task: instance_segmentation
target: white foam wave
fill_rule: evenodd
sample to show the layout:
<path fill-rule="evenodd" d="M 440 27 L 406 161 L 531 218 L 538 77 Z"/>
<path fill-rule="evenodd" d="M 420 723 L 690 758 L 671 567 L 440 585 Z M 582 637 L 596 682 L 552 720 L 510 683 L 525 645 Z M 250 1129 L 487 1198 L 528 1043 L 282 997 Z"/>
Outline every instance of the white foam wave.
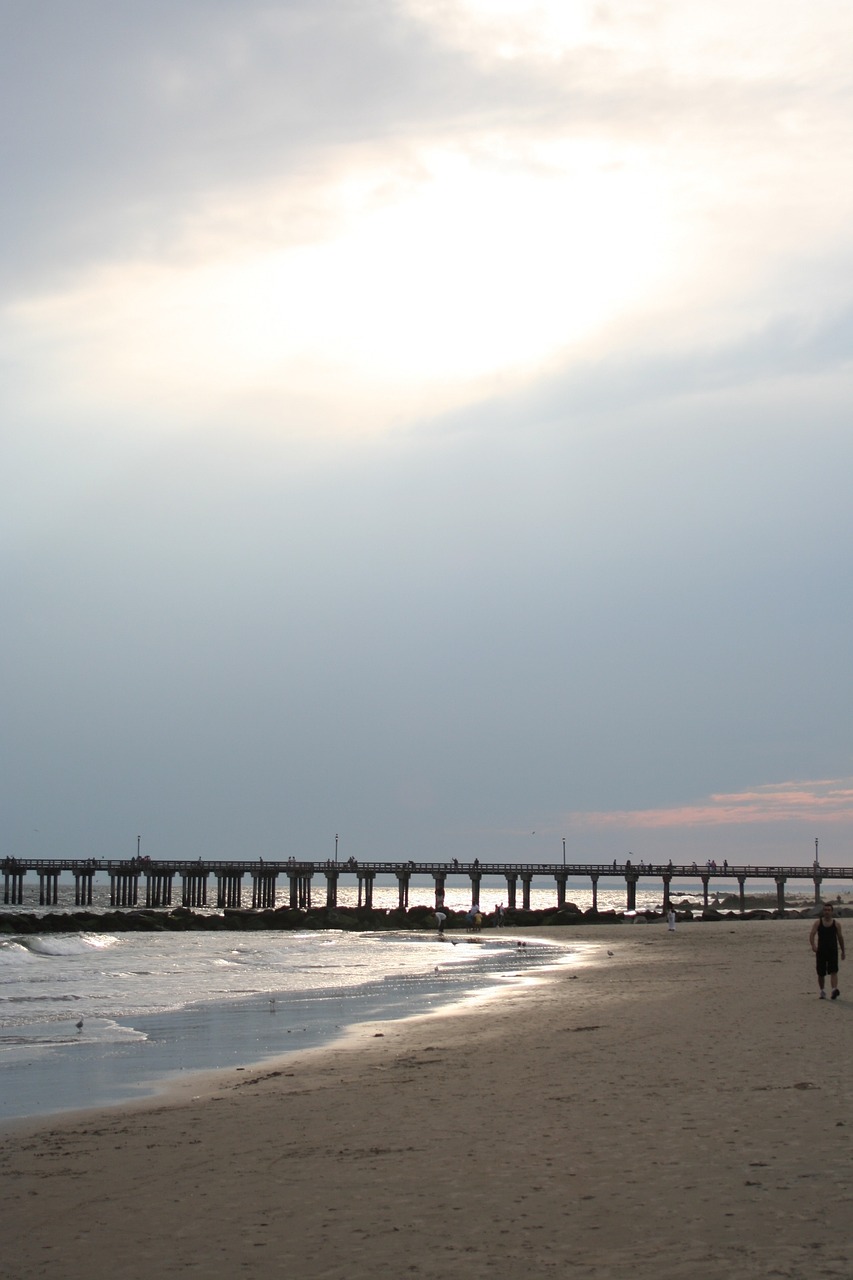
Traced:
<path fill-rule="evenodd" d="M 119 938 L 112 935 L 71 934 L 67 935 L 38 935 L 28 936 L 21 939 L 22 945 L 36 955 L 64 957 L 89 954 L 94 951 L 105 950 L 119 944 Z"/>

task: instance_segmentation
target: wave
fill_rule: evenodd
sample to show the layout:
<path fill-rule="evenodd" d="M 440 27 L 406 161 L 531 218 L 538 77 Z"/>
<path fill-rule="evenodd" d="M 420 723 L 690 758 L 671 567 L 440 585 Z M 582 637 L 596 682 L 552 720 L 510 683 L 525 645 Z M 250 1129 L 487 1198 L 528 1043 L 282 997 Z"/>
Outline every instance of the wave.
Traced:
<path fill-rule="evenodd" d="M 23 1047 L 45 1050 L 59 1046 L 93 1044 L 112 1046 L 148 1040 L 148 1034 L 131 1026 L 124 1026 L 111 1019 L 85 1019 L 81 1027 L 76 1020 L 72 1017 L 56 1018 L 49 1021 L 14 1027 L 0 1031 L 0 1053 L 5 1057 L 12 1051 Z"/>
<path fill-rule="evenodd" d="M 77 935 L 42 935 L 20 936 L 15 939 L 25 949 L 36 955 L 50 957 L 65 957 L 77 955 L 87 955 L 94 951 L 105 950 L 119 944 L 119 938 L 112 935 L 75 934 Z"/>
<path fill-rule="evenodd" d="M 0 997 L 0 1005 L 16 1005 L 71 1003 L 81 1000 L 83 997 L 76 993 L 58 994 L 51 994 L 45 995 L 28 993 L 24 995 Z"/>
<path fill-rule="evenodd" d="M 20 960 L 24 960 L 30 953 L 27 947 L 23 946 L 23 942 L 15 938 L 0 940 L 0 959 L 8 961 L 13 959 Z"/>

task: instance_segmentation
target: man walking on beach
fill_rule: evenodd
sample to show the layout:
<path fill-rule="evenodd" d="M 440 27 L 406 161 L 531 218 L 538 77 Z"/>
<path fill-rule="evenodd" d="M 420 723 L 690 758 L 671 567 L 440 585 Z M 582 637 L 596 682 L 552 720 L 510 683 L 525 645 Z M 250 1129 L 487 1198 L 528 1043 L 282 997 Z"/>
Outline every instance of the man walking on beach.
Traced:
<path fill-rule="evenodd" d="M 816 967 L 821 999 L 826 999 L 825 978 L 829 974 L 831 987 L 831 996 L 833 1000 L 839 997 L 838 981 L 839 951 L 841 960 L 845 960 L 845 948 L 841 927 L 834 918 L 832 903 L 823 904 L 821 915 L 815 920 L 810 933 L 809 941 L 816 958 Z"/>

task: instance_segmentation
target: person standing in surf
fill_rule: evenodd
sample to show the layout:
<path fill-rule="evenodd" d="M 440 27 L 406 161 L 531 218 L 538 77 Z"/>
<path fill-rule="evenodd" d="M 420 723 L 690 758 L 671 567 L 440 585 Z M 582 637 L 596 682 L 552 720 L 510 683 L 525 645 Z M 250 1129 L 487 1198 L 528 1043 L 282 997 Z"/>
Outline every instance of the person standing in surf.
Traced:
<path fill-rule="evenodd" d="M 816 967 L 821 1000 L 826 998 L 825 979 L 829 974 L 831 989 L 831 997 L 834 1001 L 840 994 L 838 984 L 839 950 L 841 960 L 845 960 L 845 947 L 840 924 L 835 920 L 832 903 L 824 903 L 821 914 L 815 921 L 810 932 L 809 942 L 816 957 Z"/>

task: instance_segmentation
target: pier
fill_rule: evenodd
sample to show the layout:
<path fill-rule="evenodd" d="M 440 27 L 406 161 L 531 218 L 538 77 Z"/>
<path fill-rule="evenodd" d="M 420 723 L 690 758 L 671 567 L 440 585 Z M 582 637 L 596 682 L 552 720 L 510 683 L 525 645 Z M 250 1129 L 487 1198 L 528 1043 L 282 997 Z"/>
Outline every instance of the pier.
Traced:
<path fill-rule="evenodd" d="M 502 878 L 506 886 L 506 904 L 509 909 L 530 910 L 533 880 L 554 884 L 556 911 L 566 907 L 568 880 L 587 879 L 591 885 L 593 910 L 597 910 L 599 882 L 619 880 L 625 885 L 626 912 L 636 911 L 637 887 L 661 884 L 665 911 L 683 881 L 701 882 L 704 906 L 707 910 L 713 885 L 735 880 L 743 914 L 748 881 L 774 881 L 778 913 L 785 911 L 785 887 L 792 882 L 812 886 L 815 904 L 821 900 L 823 881 L 853 881 L 853 867 L 822 867 L 817 864 L 787 867 L 635 863 L 630 860 L 603 864 L 493 863 L 447 861 L 416 862 L 303 860 L 190 861 L 137 858 L 118 860 L 61 858 L 57 859 L 7 857 L 1 862 L 4 905 L 22 905 L 26 876 L 38 877 L 40 907 L 56 905 L 60 874 L 73 874 L 76 906 L 91 906 L 95 874 L 108 875 L 111 908 L 139 908 L 141 895 L 146 908 L 170 908 L 176 904 L 179 883 L 180 905 L 189 908 L 207 907 L 209 881 L 215 882 L 215 906 L 220 909 L 242 907 L 244 880 L 251 881 L 251 910 L 267 910 L 282 906 L 310 910 L 315 882 L 325 886 L 324 906 L 335 908 L 341 880 L 357 885 L 358 906 L 372 907 L 375 882 L 379 875 L 397 881 L 399 909 L 408 909 L 412 878 L 421 875 L 432 879 L 435 909 L 442 909 L 449 880 L 470 884 L 471 906 L 478 908 L 483 877 Z"/>

